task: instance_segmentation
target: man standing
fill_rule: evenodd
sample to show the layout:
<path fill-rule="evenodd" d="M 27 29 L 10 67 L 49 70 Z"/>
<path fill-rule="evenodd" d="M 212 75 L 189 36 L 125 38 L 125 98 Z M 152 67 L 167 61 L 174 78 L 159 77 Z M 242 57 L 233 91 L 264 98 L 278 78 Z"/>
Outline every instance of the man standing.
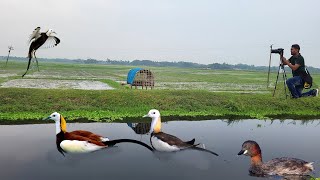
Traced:
<path fill-rule="evenodd" d="M 286 82 L 289 90 L 291 92 L 292 98 L 297 98 L 309 96 L 318 96 L 318 89 L 313 89 L 305 93 L 302 93 L 303 87 L 304 89 L 304 84 L 305 82 L 302 77 L 302 74 L 308 73 L 306 71 L 304 59 L 301 55 L 300 52 L 300 46 L 297 44 L 293 44 L 291 47 L 291 56 L 288 61 L 285 57 L 281 57 L 284 65 L 288 65 L 292 70 L 293 77 L 288 79 Z"/>

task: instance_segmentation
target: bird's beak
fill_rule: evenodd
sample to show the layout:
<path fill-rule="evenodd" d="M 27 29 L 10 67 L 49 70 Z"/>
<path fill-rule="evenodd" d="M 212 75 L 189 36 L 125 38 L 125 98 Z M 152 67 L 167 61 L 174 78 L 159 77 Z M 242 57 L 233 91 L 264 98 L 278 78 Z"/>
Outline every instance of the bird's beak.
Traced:
<path fill-rule="evenodd" d="M 44 118 L 41 120 L 47 120 L 51 119 L 50 115 L 49 117 Z"/>
<path fill-rule="evenodd" d="M 247 153 L 247 150 L 241 150 L 238 154 L 238 155 L 242 155 Z"/>
<path fill-rule="evenodd" d="M 53 31 L 52 33 L 57 34 L 57 33 Z"/>
<path fill-rule="evenodd" d="M 149 117 L 148 113 L 147 115 L 144 115 L 143 118 L 148 117 Z"/>

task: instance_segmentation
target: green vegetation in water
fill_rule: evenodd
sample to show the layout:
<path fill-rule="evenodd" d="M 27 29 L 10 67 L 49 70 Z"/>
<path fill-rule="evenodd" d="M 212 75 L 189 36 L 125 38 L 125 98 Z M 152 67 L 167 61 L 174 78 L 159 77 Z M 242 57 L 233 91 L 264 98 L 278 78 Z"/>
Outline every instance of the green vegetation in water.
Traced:
<path fill-rule="evenodd" d="M 140 118 L 153 108 L 160 110 L 162 116 L 179 116 L 181 120 L 185 116 L 190 117 L 227 118 L 255 118 L 259 119 L 272 118 L 299 119 L 308 118 L 320 118 L 320 102 L 317 97 L 294 99 L 275 98 L 268 94 L 256 94 L 224 93 L 195 90 L 133 90 L 129 89 L 106 91 L 87 90 L 31 89 L 7 88 L 0 88 L 0 119 L 5 120 L 12 120 L 41 119 L 46 116 L 55 111 L 59 112 L 70 120 L 83 118 L 96 121 L 105 120 L 113 121 L 128 118 Z"/>
<path fill-rule="evenodd" d="M 320 178 L 311 177 L 310 180 L 320 180 Z"/>

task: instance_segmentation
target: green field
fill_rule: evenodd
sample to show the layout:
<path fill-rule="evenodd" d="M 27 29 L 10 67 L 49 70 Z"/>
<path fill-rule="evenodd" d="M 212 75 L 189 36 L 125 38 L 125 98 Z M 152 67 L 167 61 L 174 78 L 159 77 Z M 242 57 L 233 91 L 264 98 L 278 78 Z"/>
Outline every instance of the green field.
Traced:
<path fill-rule="evenodd" d="M 254 71 L 195 69 L 163 67 L 142 67 L 150 70 L 154 73 L 156 82 L 154 90 L 131 89 L 127 86 L 120 85 L 121 82 L 125 82 L 128 71 L 135 67 L 126 66 L 77 64 L 40 62 L 40 73 L 34 67 L 22 80 L 21 75 L 25 72 L 26 62 L 9 61 L 8 66 L 4 68 L 5 61 L 3 59 L 0 64 L 0 117 L 1 121 L 21 120 L 38 120 L 55 111 L 62 113 L 69 119 L 106 120 L 122 120 L 128 118 L 138 118 L 147 113 L 150 108 L 158 108 L 164 117 L 178 119 L 247 118 L 301 118 L 320 118 L 320 105 L 319 98 L 302 98 L 297 100 L 285 99 L 283 91 L 283 84 L 281 80 L 275 98 L 272 94 L 276 73 L 271 74 L 271 82 L 268 89 L 266 84 L 267 76 L 266 72 Z M 77 81 L 84 80 L 96 81 L 106 83 L 115 90 L 86 90 L 70 89 L 68 85 L 55 89 L 22 88 L 4 87 L 5 83 L 17 81 L 17 85 L 31 80 L 36 80 L 49 83 L 53 80 L 73 80 Z M 320 74 L 313 74 L 316 87 L 320 82 Z"/>

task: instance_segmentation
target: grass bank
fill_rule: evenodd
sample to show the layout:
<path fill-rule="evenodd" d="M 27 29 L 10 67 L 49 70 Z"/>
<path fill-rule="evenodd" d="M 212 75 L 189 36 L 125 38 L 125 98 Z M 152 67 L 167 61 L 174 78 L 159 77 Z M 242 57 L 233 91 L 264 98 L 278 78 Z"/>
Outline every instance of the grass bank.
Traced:
<path fill-rule="evenodd" d="M 104 120 L 121 120 L 129 118 L 139 118 L 145 114 L 152 108 L 159 109 L 163 116 L 168 116 L 182 119 L 189 118 L 199 119 L 226 118 L 256 118 L 260 119 L 269 118 L 302 119 L 309 118 L 316 119 L 320 117 L 320 102 L 318 97 L 295 99 L 274 98 L 269 94 L 245 94 L 221 92 L 211 92 L 199 90 L 129 90 L 125 89 L 106 91 L 74 90 L 32 89 L 6 88 L 0 88 L 0 121 L 39 120 L 55 111 L 59 112 L 65 116 L 69 120 L 84 119 L 97 121 Z"/>

